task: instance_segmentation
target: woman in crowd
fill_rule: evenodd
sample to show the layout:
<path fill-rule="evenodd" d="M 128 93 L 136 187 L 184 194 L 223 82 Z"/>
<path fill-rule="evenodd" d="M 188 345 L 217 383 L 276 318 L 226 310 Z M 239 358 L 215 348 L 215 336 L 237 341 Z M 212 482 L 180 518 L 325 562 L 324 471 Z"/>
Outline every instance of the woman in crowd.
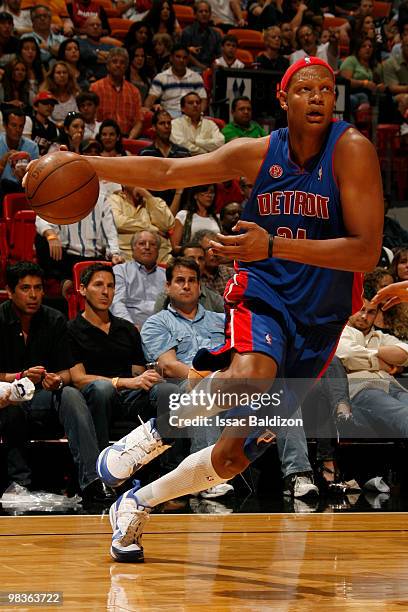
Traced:
<path fill-rule="evenodd" d="M 151 52 L 152 48 L 152 33 L 148 25 L 142 21 L 132 23 L 125 37 L 124 42 L 124 47 L 129 51 L 133 46 L 139 45 L 143 46 L 147 53 Z"/>
<path fill-rule="evenodd" d="M 148 93 L 150 87 L 151 81 L 149 78 L 146 63 L 146 55 L 144 47 L 140 45 L 137 45 L 131 49 L 129 55 L 129 65 L 126 79 L 137 87 L 141 95 L 142 103 L 143 103 Z"/>
<path fill-rule="evenodd" d="M 264 31 L 264 35 L 265 51 L 262 52 L 257 56 L 256 61 L 260 68 L 266 70 L 275 70 L 285 72 L 289 65 L 289 60 L 284 57 L 281 53 L 281 41 L 282 41 L 280 28 L 277 26 L 272 26 Z"/>
<path fill-rule="evenodd" d="M 157 73 L 161 72 L 169 67 L 170 63 L 170 57 L 173 45 L 173 41 L 170 35 L 166 33 L 158 33 L 153 36 L 153 59 L 155 67 Z"/>
<path fill-rule="evenodd" d="M 30 106 L 28 73 L 27 68 L 23 60 L 17 57 L 7 64 L 4 69 L 4 73 L 1 79 L 0 90 L 1 111 L 15 107 L 21 108 L 27 112 Z"/>
<path fill-rule="evenodd" d="M 70 151 L 77 153 L 81 153 L 81 144 L 83 140 L 85 128 L 85 122 L 83 116 L 78 112 L 72 111 L 74 112 L 69 112 L 65 118 L 63 125 L 63 129 L 60 136 L 60 144 L 66 145 Z M 54 149 L 58 151 L 59 145 Z"/>
<path fill-rule="evenodd" d="M 117 123 L 112 119 L 106 119 L 101 124 L 96 138 L 100 143 L 102 147 L 101 156 L 110 157 L 125 156 L 126 152 L 123 146 L 121 132 Z"/>
<path fill-rule="evenodd" d="M 74 39 L 66 39 L 61 44 L 58 51 L 57 59 L 65 62 L 71 70 L 72 73 L 80 89 L 84 90 L 89 88 L 89 80 L 93 73 L 90 71 L 82 64 L 80 56 L 80 50 L 78 42 Z"/>
<path fill-rule="evenodd" d="M 341 76 L 350 80 L 351 93 L 350 98 L 352 110 L 353 112 L 362 104 L 369 104 L 373 93 L 384 91 L 385 87 L 383 83 L 379 83 L 379 74 L 376 69 L 375 48 L 372 40 L 366 37 L 360 40 L 354 41 L 352 54 L 343 61 L 340 67 L 340 72 Z"/>
<path fill-rule="evenodd" d="M 174 40 L 181 32 L 181 28 L 178 22 L 174 10 L 172 0 L 154 0 L 151 9 L 142 21 L 150 28 L 153 34 L 160 33 L 168 33 Z"/>
<path fill-rule="evenodd" d="M 29 85 L 29 93 L 30 101 L 32 102 L 38 93 L 41 85 L 45 78 L 45 71 L 41 60 L 40 49 L 36 40 L 32 37 L 27 37 L 19 41 L 20 46 L 19 51 L 19 55 L 23 60 L 27 68 L 27 73 Z"/>
<path fill-rule="evenodd" d="M 176 253 L 185 243 L 189 242 L 196 232 L 200 230 L 207 229 L 216 232 L 221 232 L 221 226 L 218 218 L 215 213 L 215 185 L 199 185 L 188 190 L 187 201 L 187 209 L 178 212 L 175 219 L 175 225 L 172 240 L 173 249 Z"/>
<path fill-rule="evenodd" d="M 55 106 L 51 119 L 56 123 L 58 127 L 62 127 L 66 116 L 70 112 L 78 111 L 77 104 L 75 98 L 79 92 L 79 88 L 75 78 L 66 62 L 62 61 L 57 61 L 52 67 L 46 78 L 44 83 L 41 89 L 49 91 L 53 94 L 59 103 Z"/>

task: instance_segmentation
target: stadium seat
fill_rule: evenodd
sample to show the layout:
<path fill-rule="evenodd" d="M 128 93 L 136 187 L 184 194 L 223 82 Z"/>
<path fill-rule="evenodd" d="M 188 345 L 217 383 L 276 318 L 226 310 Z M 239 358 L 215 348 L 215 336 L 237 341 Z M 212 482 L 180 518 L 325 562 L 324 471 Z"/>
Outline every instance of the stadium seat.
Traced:
<path fill-rule="evenodd" d="M 398 199 L 405 200 L 408 198 L 408 158 L 404 152 L 401 152 L 400 141 L 400 126 L 397 124 L 378 124 L 376 134 L 376 144 L 381 167 L 384 174 L 384 185 L 387 192 L 391 191 L 393 185 L 395 185 Z"/>
<path fill-rule="evenodd" d="M 239 47 L 245 50 L 248 50 L 252 53 L 256 55 L 261 52 L 265 50 L 265 46 L 262 32 L 255 30 L 239 28 L 233 28 L 228 31 L 228 34 L 235 35 L 238 40 Z"/>
<path fill-rule="evenodd" d="M 250 65 L 254 62 L 254 58 L 252 53 L 248 50 L 244 49 L 237 49 L 237 51 L 236 55 L 237 59 L 241 61 L 246 65 Z"/>
<path fill-rule="evenodd" d="M 36 261 L 36 256 L 34 243 L 36 232 L 35 222 L 36 216 L 34 210 L 18 210 L 13 217 L 8 228 L 9 252 L 9 260 L 12 264 L 18 261 Z"/>
<path fill-rule="evenodd" d="M 152 121 L 153 113 L 152 111 L 146 109 L 143 113 L 143 119 L 142 128 L 140 136 L 143 138 L 144 137 L 150 138 L 151 136 Z"/>
<path fill-rule="evenodd" d="M 3 215 L 6 221 L 8 227 L 12 219 L 17 212 L 23 210 L 30 210 L 30 206 L 26 197 L 24 193 L 12 193 L 4 195 L 3 206 Z"/>
<path fill-rule="evenodd" d="M 111 17 L 113 18 L 108 18 L 108 22 L 111 29 L 111 35 L 115 38 L 122 40 L 124 39 L 130 27 L 134 23 L 132 20 L 119 18 L 120 17 Z"/>
<path fill-rule="evenodd" d="M 31 261 L 35 261 L 35 255 L 34 240 L 36 232 L 35 223 L 36 214 L 30 207 L 27 199 L 24 193 L 13 193 L 11 194 L 6 194 L 3 201 L 3 211 L 6 228 L 6 237 L 8 242 L 9 252 L 9 259 L 11 263 L 23 260 Z"/>
<path fill-rule="evenodd" d="M 348 23 L 347 19 L 339 17 L 333 16 L 324 15 L 323 26 L 324 29 L 337 28 L 338 28 Z"/>
<path fill-rule="evenodd" d="M 70 320 L 75 318 L 79 312 L 80 312 L 84 309 L 85 305 L 84 299 L 79 292 L 80 284 L 80 278 L 83 271 L 92 264 L 99 263 L 106 265 L 111 266 L 111 262 L 94 260 L 96 261 L 89 261 L 79 262 L 74 265 L 72 270 L 73 282 L 73 290 L 67 293 L 66 297 L 68 304 L 68 317 Z"/>
<path fill-rule="evenodd" d="M 111 18 L 120 17 L 120 13 L 119 12 L 115 7 L 111 0 L 96 0 L 97 4 L 101 6 L 102 6 L 105 11 L 108 18 Z"/>
<path fill-rule="evenodd" d="M 8 260 L 9 253 L 9 249 L 7 239 L 7 229 L 5 220 L 0 220 L 0 287 L 5 287 L 5 272 Z"/>
<path fill-rule="evenodd" d="M 128 151 L 133 155 L 139 155 L 140 150 L 148 146 L 152 145 L 152 140 L 142 139 L 135 139 L 123 138 L 122 141 L 124 147 L 126 151 Z"/>
<path fill-rule="evenodd" d="M 216 118 L 211 116 L 205 116 L 205 118 L 210 120 L 214 122 L 218 127 L 221 131 L 225 126 L 225 122 L 224 120 L 220 118 Z"/>
<path fill-rule="evenodd" d="M 194 12 L 192 7 L 190 6 L 177 4 L 173 4 L 173 6 L 177 20 L 179 23 L 182 29 L 187 25 L 191 24 L 194 20 Z"/>
<path fill-rule="evenodd" d="M 383 18 L 388 18 L 390 14 L 392 3 L 390 2 L 382 1 L 378 1 L 374 0 L 373 13 L 373 15 L 374 19 Z"/>

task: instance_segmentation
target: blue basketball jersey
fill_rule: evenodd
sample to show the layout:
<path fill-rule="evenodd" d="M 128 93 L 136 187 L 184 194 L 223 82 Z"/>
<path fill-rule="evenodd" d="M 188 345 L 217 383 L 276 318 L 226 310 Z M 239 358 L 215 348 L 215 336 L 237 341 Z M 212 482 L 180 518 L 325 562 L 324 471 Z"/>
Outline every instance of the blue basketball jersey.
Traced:
<path fill-rule="evenodd" d="M 251 197 L 242 214 L 242 220 L 255 222 L 273 235 L 287 238 L 321 240 L 346 236 L 343 220 L 339 191 L 333 172 L 333 157 L 335 145 L 344 132 L 351 126 L 347 122 L 339 121 L 330 125 L 325 143 L 320 152 L 309 164 L 306 169 L 302 169 L 290 159 L 288 128 L 280 129 L 271 134 L 267 153 L 255 182 Z M 352 311 L 352 300 L 361 297 L 362 275 L 292 262 L 273 257 L 259 262 L 239 262 L 239 269 L 247 274 L 246 298 L 260 299 L 288 311 L 293 317 L 304 324 L 313 325 L 332 323 L 344 323 Z"/>

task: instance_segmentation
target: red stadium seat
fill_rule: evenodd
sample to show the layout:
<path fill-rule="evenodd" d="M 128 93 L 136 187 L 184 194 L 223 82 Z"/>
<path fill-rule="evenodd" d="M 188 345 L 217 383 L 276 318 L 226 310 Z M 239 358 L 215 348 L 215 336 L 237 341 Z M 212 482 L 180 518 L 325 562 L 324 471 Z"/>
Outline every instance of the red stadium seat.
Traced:
<path fill-rule="evenodd" d="M 7 228 L 5 220 L 0 220 L 0 287 L 5 287 L 5 272 L 8 260 L 9 254 L 9 248 L 7 240 Z"/>
<path fill-rule="evenodd" d="M 392 6 L 392 2 L 380 1 L 374 0 L 373 15 L 374 19 L 383 18 L 387 18 L 389 17 Z"/>
<path fill-rule="evenodd" d="M 225 121 L 220 118 L 216 118 L 211 116 L 205 116 L 205 118 L 210 120 L 212 121 L 218 126 L 219 130 L 222 130 L 225 126 Z"/>
<path fill-rule="evenodd" d="M 141 137 L 144 138 L 150 138 L 150 135 L 152 126 L 152 122 L 153 112 L 149 110 L 146 109 L 143 114 L 143 120 L 141 133 Z"/>
<path fill-rule="evenodd" d="M 36 215 L 33 210 L 18 210 L 14 215 L 9 225 L 9 260 L 13 263 L 19 261 L 36 261 L 36 256 L 34 242 L 36 231 L 35 223 Z"/>
<path fill-rule="evenodd" d="M 99 263 L 106 265 L 111 266 L 111 262 L 105 261 L 95 261 L 78 262 L 73 267 L 72 273 L 73 279 L 73 288 L 71 292 L 67 293 L 66 297 L 68 304 L 68 317 L 70 320 L 75 318 L 79 312 L 85 309 L 85 302 L 79 291 L 80 285 L 80 278 L 83 271 L 92 264 Z"/>
<path fill-rule="evenodd" d="M 124 147 L 126 151 L 128 151 L 133 155 L 139 155 L 140 150 L 148 146 L 152 145 L 152 140 L 142 139 L 135 139 L 123 138 L 122 141 Z"/>
<path fill-rule="evenodd" d="M 11 193 L 4 196 L 3 205 L 3 215 L 7 223 L 11 221 L 17 211 L 24 210 L 30 210 L 30 206 L 26 197 L 24 193 Z"/>
<path fill-rule="evenodd" d="M 348 23 L 347 19 L 339 17 L 325 15 L 324 17 L 323 24 L 323 28 L 325 29 L 338 28 Z"/>
<path fill-rule="evenodd" d="M 233 28 L 228 31 L 228 33 L 236 36 L 238 40 L 239 47 L 245 50 L 248 50 L 252 53 L 256 55 L 265 50 L 265 46 L 262 32 L 255 30 L 239 28 Z"/>
<path fill-rule="evenodd" d="M 34 240 L 36 232 L 35 223 L 35 213 L 30 207 L 27 199 L 24 193 L 14 193 L 10 194 L 6 194 L 3 201 L 3 210 L 6 226 L 6 232 L 9 248 L 9 258 L 12 263 L 23 260 L 31 261 L 35 261 L 35 255 Z"/>
<path fill-rule="evenodd" d="M 177 20 L 179 23 L 182 29 L 187 25 L 191 24 L 194 20 L 195 15 L 192 7 L 190 6 L 177 4 L 173 4 L 173 6 Z"/>
<path fill-rule="evenodd" d="M 250 65 L 254 62 L 254 58 L 252 53 L 248 50 L 244 49 L 237 49 L 237 51 L 236 55 L 237 59 L 241 61 L 246 65 Z"/>

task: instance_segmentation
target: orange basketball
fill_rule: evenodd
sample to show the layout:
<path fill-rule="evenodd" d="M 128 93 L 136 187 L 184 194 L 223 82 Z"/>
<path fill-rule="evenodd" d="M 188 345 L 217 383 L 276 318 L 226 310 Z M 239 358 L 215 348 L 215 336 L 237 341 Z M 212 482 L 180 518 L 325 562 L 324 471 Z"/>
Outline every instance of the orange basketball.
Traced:
<path fill-rule="evenodd" d="M 98 177 L 90 163 L 83 157 L 73 152 L 57 151 L 42 157 L 30 167 L 26 178 L 25 189 L 27 198 L 33 210 L 44 220 L 56 224 L 68 224 L 77 222 L 87 216 L 94 207 L 97 201 L 99 193 L 99 182 Z"/>

